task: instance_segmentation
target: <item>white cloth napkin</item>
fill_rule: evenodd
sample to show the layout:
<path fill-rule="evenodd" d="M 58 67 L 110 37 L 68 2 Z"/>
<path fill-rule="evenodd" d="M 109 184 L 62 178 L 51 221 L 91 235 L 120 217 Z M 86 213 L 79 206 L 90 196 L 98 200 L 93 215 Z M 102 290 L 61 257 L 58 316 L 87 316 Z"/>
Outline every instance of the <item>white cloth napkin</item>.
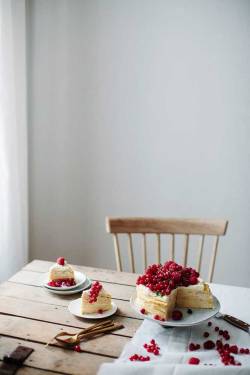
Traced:
<path fill-rule="evenodd" d="M 232 326 L 221 319 L 211 319 L 212 327 L 208 326 L 207 322 L 197 326 L 181 328 L 165 328 L 157 323 L 149 320 L 145 320 L 137 331 L 133 338 L 125 347 L 120 357 L 113 363 L 103 364 L 99 370 L 98 375 L 110 375 L 111 373 L 121 375 L 126 374 L 136 375 L 141 374 L 146 375 L 150 374 L 157 375 L 175 375 L 206 374 L 221 374 L 250 375 L 250 355 L 242 354 L 234 356 L 236 360 L 242 363 L 242 366 L 224 366 L 216 350 L 204 350 L 202 347 L 203 342 L 210 339 L 215 341 L 219 338 L 218 333 L 214 331 L 214 327 L 218 326 L 223 330 L 228 330 L 230 335 L 230 341 L 225 341 L 232 345 L 236 344 L 239 347 L 250 348 L 250 335 L 243 331 Z M 143 347 L 143 343 L 149 343 L 151 339 L 155 339 L 156 343 L 160 346 L 160 355 L 158 356 L 147 352 Z M 150 355 L 150 361 L 146 362 L 130 362 L 129 357 L 135 353 L 145 356 Z M 191 342 L 202 345 L 200 350 L 196 351 L 188 351 L 188 347 Z M 200 359 L 200 365 L 188 365 L 188 359 L 195 356 Z M 211 334 L 207 339 L 202 336 L 205 330 Z"/>

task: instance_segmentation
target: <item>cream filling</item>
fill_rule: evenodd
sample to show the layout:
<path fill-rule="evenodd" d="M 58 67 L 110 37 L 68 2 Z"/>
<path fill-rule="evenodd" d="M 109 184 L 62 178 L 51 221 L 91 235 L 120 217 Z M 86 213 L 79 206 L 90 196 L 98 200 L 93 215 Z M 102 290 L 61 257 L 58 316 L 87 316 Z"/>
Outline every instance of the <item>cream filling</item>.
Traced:
<path fill-rule="evenodd" d="M 71 278 L 74 278 L 74 272 L 71 266 L 66 263 L 68 262 L 65 262 L 65 264 L 63 266 L 58 264 L 54 264 L 54 265 L 50 267 L 49 274 L 50 281 L 51 280 Z"/>

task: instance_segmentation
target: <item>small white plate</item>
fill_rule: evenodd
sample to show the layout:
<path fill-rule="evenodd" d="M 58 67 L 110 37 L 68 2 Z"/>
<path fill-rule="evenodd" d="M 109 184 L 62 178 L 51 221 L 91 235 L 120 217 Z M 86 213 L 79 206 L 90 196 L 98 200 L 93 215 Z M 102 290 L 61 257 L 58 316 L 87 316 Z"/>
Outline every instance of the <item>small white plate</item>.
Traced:
<path fill-rule="evenodd" d="M 81 313 L 81 298 L 78 298 L 78 299 L 71 301 L 69 305 L 68 306 L 70 313 L 78 317 L 90 319 L 100 319 L 108 317 L 114 314 L 117 310 L 117 305 L 113 302 L 111 302 L 112 306 L 112 309 L 107 311 L 104 311 L 101 315 L 100 313 L 84 314 Z"/>
<path fill-rule="evenodd" d="M 44 286 L 49 289 L 54 290 L 60 291 L 64 291 L 77 288 L 78 287 L 83 284 L 86 280 L 86 275 L 80 272 L 76 271 L 74 271 L 74 276 L 76 284 L 72 286 L 66 287 L 53 287 L 49 285 L 48 286 L 49 278 L 49 274 L 47 274 L 47 276 L 43 284 L 43 286 Z"/>
<path fill-rule="evenodd" d="M 92 282 L 87 276 L 85 283 L 81 285 L 75 288 L 76 289 L 65 290 L 61 290 L 58 288 L 56 288 L 60 290 L 56 290 L 45 288 L 51 293 L 61 295 L 70 295 L 82 292 L 82 291 L 87 289 L 91 287 Z"/>
<path fill-rule="evenodd" d="M 219 312 L 220 308 L 220 304 L 217 298 L 213 295 L 214 303 L 214 309 L 203 309 L 191 308 L 192 314 L 187 313 L 188 308 L 176 308 L 176 310 L 180 310 L 183 314 L 183 318 L 178 321 L 173 320 L 161 321 L 156 320 L 149 314 L 144 314 L 140 313 L 140 309 L 135 303 L 135 296 L 130 297 L 130 303 L 132 307 L 138 314 L 141 318 L 145 319 L 149 319 L 154 321 L 163 326 L 176 327 L 185 327 L 190 326 L 197 325 L 211 318 Z"/>

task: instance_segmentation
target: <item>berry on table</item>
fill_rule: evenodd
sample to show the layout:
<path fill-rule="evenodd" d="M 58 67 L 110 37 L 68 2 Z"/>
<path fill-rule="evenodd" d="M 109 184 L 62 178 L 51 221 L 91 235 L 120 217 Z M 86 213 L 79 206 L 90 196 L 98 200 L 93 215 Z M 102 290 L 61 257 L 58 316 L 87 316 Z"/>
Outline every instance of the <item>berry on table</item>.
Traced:
<path fill-rule="evenodd" d="M 200 359 L 195 357 L 191 357 L 188 362 L 190 364 L 194 365 L 198 365 L 200 363 Z"/>
<path fill-rule="evenodd" d="M 181 320 L 183 316 L 182 312 L 178 310 L 174 310 L 172 314 L 172 319 L 176 321 Z"/>

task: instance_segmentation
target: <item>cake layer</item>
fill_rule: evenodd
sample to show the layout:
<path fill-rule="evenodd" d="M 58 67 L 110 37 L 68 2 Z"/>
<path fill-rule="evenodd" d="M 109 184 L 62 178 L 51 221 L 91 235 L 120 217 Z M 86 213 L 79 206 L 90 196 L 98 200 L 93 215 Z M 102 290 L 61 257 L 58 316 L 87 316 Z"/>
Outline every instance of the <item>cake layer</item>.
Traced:
<path fill-rule="evenodd" d="M 178 287 L 177 299 L 176 300 L 176 306 L 182 308 L 180 307 L 193 308 L 213 308 L 214 306 L 212 293 L 211 292 L 208 284 L 201 281 L 199 284 L 193 286 L 185 287 Z"/>
<path fill-rule="evenodd" d="M 51 267 L 49 271 L 49 280 L 51 281 L 61 279 L 74 279 L 74 272 L 71 266 L 65 263 L 66 264 L 62 265 L 56 264 Z"/>
<path fill-rule="evenodd" d="M 136 290 L 137 296 L 135 302 L 140 309 L 143 308 L 147 311 L 145 312 L 152 314 L 153 316 L 158 315 L 162 319 L 169 319 L 175 306 L 176 301 L 177 289 L 173 290 L 170 295 L 166 296 L 162 296 L 158 294 L 153 292 L 148 288 L 143 285 L 137 285 Z"/>

